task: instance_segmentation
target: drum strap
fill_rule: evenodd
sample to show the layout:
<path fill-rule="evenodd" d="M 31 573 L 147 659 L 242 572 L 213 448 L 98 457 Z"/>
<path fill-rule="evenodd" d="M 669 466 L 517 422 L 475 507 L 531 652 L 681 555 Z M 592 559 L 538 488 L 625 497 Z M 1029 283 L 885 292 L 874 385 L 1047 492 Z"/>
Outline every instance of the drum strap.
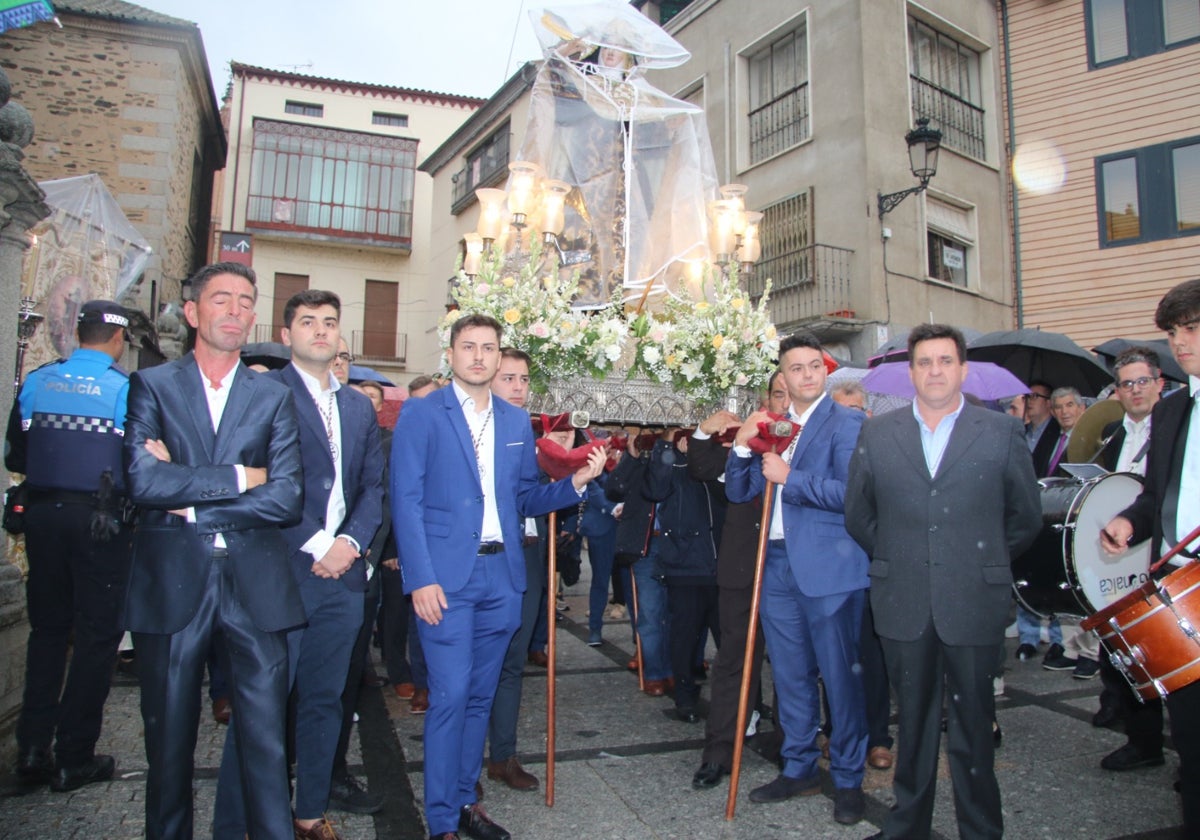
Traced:
<path fill-rule="evenodd" d="M 1149 439 L 1147 439 L 1132 460 L 1130 464 L 1137 464 L 1141 462 L 1147 453 L 1150 443 Z"/>

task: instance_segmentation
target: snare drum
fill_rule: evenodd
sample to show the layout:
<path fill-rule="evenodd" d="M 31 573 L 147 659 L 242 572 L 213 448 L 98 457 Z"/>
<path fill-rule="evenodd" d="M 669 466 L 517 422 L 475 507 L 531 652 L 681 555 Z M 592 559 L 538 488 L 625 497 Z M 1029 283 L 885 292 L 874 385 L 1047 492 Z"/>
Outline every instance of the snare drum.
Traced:
<path fill-rule="evenodd" d="M 1146 700 L 1163 697 L 1200 679 L 1200 563 L 1192 562 L 1157 581 L 1151 581 L 1080 623 L 1083 630 L 1094 630 L 1104 643 L 1111 663 L 1123 674 L 1137 693 Z"/>
<path fill-rule="evenodd" d="M 1100 544 L 1100 531 L 1109 521 L 1132 503 L 1142 490 L 1142 478 L 1132 473 L 1114 473 L 1085 482 L 1074 479 L 1053 478 L 1040 480 L 1043 526 L 1033 545 L 1012 563 L 1015 593 L 1020 603 L 1033 613 L 1046 617 L 1055 615 L 1081 617 L 1092 614 L 1134 590 L 1149 579 L 1150 543 L 1146 541 L 1114 557 L 1104 552 Z"/>

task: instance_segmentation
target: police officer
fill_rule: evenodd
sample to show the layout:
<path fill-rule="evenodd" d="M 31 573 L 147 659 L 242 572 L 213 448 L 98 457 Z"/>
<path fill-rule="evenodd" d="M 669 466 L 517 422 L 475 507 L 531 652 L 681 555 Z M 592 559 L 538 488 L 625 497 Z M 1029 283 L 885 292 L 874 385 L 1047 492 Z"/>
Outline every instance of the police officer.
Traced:
<path fill-rule="evenodd" d="M 126 524 L 122 454 L 128 375 L 115 364 L 122 354 L 129 320 L 126 310 L 112 301 L 96 300 L 83 304 L 77 326 L 79 346 L 68 359 L 50 363 L 28 374 L 9 422 L 5 463 L 10 471 L 25 474 L 29 496 L 24 517 L 28 562 L 27 603 L 30 625 L 23 704 L 17 728 L 19 779 L 32 785 L 49 781 L 52 791 L 66 791 L 113 778 L 114 758 L 94 753 L 120 635 L 119 613 L 129 571 L 132 529 Z M 64 689 L 68 647 L 73 637 L 73 651 Z"/>

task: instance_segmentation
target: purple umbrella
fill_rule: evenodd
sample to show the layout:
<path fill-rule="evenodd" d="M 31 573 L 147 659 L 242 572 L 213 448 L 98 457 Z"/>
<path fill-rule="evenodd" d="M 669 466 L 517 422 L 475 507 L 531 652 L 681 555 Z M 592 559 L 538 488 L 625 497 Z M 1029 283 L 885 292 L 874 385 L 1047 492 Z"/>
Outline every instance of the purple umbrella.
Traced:
<path fill-rule="evenodd" d="M 962 390 L 983 400 L 997 400 L 1028 392 L 1028 387 L 1009 371 L 995 364 L 986 362 L 969 362 L 968 373 Z M 915 398 L 916 394 L 909 373 L 908 362 L 888 362 L 871 369 L 861 380 L 864 388 L 873 392 Z"/>

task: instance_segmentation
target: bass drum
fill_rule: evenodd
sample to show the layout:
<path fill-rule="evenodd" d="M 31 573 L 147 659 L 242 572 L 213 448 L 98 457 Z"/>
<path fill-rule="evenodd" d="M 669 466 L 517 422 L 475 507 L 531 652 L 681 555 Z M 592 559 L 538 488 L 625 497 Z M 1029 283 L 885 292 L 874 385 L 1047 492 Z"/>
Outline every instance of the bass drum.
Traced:
<path fill-rule="evenodd" d="M 1142 479 L 1133 473 L 1114 473 L 1090 481 L 1062 478 L 1040 480 L 1043 527 L 1031 548 L 1012 561 L 1015 597 L 1028 610 L 1043 617 L 1064 616 L 1081 618 L 1099 611 L 1149 580 L 1150 544 L 1148 540 L 1115 557 L 1107 555 L 1100 546 L 1100 531 L 1115 516 L 1130 505 L 1142 490 Z"/>

